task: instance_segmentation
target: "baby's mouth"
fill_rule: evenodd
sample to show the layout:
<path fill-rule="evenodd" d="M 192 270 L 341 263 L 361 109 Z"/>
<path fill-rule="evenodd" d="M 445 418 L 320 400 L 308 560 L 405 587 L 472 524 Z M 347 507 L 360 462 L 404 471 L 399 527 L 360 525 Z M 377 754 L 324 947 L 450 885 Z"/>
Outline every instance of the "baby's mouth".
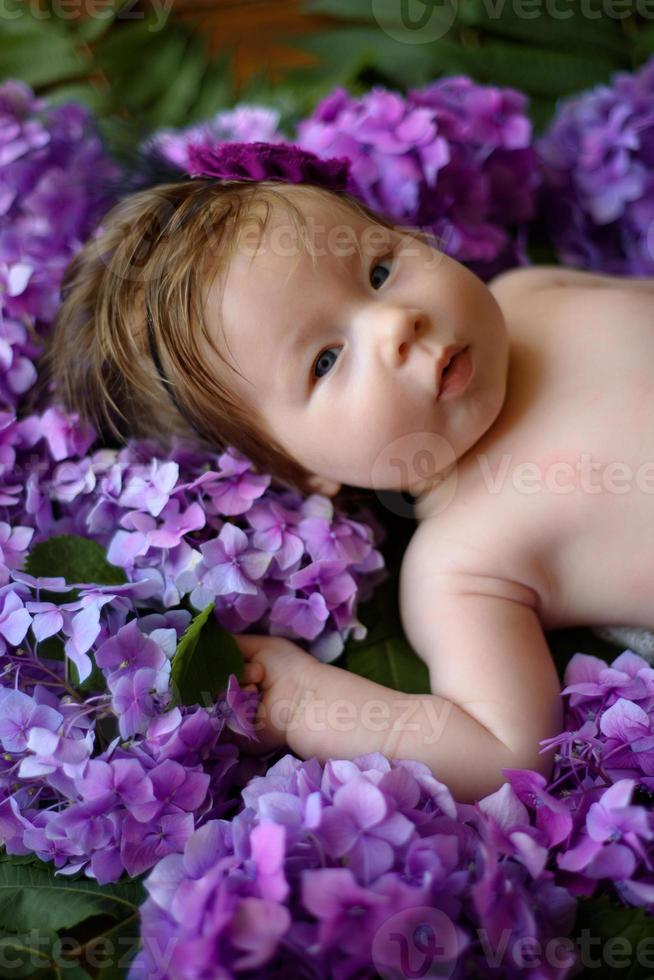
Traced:
<path fill-rule="evenodd" d="M 449 360 L 445 363 L 439 379 L 437 400 L 450 394 L 455 395 L 466 389 L 472 370 L 469 351 L 469 345 L 454 348 L 450 354 Z"/>

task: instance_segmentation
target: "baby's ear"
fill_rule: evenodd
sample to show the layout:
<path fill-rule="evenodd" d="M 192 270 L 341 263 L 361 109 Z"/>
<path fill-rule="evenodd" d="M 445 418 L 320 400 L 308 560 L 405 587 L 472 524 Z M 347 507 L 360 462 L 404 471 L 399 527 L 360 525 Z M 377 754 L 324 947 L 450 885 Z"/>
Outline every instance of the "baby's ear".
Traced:
<path fill-rule="evenodd" d="M 342 485 L 336 481 L 316 476 L 309 477 L 309 484 L 313 492 L 321 494 L 328 497 L 332 497 L 340 491 Z"/>

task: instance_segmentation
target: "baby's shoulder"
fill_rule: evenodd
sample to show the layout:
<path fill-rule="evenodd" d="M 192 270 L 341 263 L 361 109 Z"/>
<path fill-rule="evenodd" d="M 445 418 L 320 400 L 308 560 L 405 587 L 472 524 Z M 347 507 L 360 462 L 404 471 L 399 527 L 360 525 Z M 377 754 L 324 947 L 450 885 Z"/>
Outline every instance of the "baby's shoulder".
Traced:
<path fill-rule="evenodd" d="M 513 534 L 505 528 L 502 533 L 485 519 L 484 514 L 468 515 L 466 521 L 454 515 L 426 519 L 419 523 L 404 553 L 400 573 L 400 604 L 413 606 L 448 593 L 474 590 L 480 594 L 510 599 L 536 606 L 538 602 L 540 576 L 535 573 L 524 536 Z"/>

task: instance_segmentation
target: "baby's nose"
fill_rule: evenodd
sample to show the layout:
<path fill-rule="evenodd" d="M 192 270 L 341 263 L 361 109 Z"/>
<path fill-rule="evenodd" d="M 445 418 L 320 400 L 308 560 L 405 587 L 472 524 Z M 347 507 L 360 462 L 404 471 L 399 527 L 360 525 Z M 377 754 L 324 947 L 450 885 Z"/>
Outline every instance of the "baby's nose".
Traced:
<path fill-rule="evenodd" d="M 403 360 L 408 356 L 415 339 L 422 335 L 425 323 L 424 313 L 417 309 L 395 308 L 387 312 L 385 323 L 381 333 L 381 339 L 382 349 L 386 358 L 394 362 Z"/>

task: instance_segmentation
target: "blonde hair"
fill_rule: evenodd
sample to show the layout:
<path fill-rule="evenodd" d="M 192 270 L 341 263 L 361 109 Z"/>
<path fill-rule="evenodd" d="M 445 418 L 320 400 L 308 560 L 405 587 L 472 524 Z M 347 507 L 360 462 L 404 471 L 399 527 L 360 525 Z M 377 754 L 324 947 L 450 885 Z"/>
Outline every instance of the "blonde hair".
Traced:
<path fill-rule="evenodd" d="M 166 449 L 177 438 L 189 439 L 214 453 L 231 446 L 241 451 L 258 471 L 303 494 L 311 493 L 310 471 L 282 448 L 258 412 L 238 399 L 227 382 L 207 367 L 205 342 L 233 371 L 208 331 L 202 308 L 203 293 L 211 279 L 224 273 L 237 244 L 240 227 L 259 203 L 266 206 L 259 233 L 265 231 L 274 203 L 286 206 L 297 231 L 306 226 L 301 210 L 271 180 L 253 183 L 193 178 L 138 191 L 124 198 L 105 215 L 97 232 L 73 258 L 65 272 L 61 288 L 62 300 L 43 359 L 41 376 L 60 405 L 90 421 L 104 439 L 153 438 Z M 403 230 L 432 245 L 435 236 L 397 223 L 341 191 L 338 201 L 382 227 Z M 304 186 L 305 190 L 333 203 L 334 194 L 320 187 Z M 153 345 L 148 341 L 147 312 L 151 315 Z M 158 359 L 166 377 L 162 378 L 154 360 Z"/>

